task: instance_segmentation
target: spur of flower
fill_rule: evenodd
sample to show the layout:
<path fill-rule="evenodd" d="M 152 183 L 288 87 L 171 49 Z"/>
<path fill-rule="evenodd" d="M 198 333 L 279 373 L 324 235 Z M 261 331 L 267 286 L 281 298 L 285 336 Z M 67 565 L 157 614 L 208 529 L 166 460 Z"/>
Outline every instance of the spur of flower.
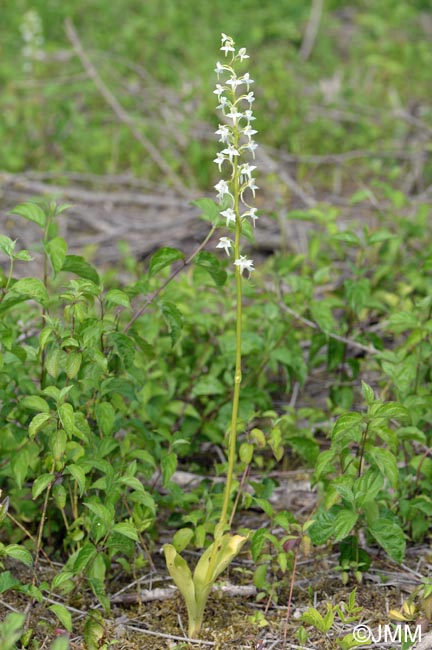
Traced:
<path fill-rule="evenodd" d="M 250 88 L 255 83 L 248 72 L 239 73 L 239 68 L 244 61 L 249 58 L 245 48 L 236 49 L 234 40 L 222 32 L 221 39 L 221 50 L 224 54 L 223 62 L 218 61 L 215 69 L 218 79 L 214 92 L 218 100 L 218 109 L 222 111 L 223 121 L 215 132 L 222 146 L 214 160 L 224 177 L 215 186 L 218 200 L 221 206 L 220 215 L 225 221 L 225 226 L 235 231 L 235 238 L 233 242 L 227 237 L 220 238 L 217 248 L 223 248 L 228 255 L 233 253 L 235 266 L 242 276 L 244 269 L 250 273 L 254 270 L 253 261 L 240 254 L 240 238 L 243 222 L 249 218 L 254 227 L 257 217 L 257 208 L 250 204 L 251 197 L 255 199 L 255 193 L 258 188 L 253 175 L 256 168 L 251 162 L 255 157 L 256 143 L 252 137 L 258 132 L 253 126 L 254 117 L 252 107 L 255 100 L 254 92 Z"/>

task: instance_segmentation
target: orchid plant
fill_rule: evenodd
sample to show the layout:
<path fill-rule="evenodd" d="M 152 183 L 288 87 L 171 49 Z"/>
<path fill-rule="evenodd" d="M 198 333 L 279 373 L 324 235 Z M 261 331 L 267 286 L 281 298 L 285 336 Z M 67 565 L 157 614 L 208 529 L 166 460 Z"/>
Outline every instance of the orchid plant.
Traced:
<path fill-rule="evenodd" d="M 250 194 L 254 199 L 257 188 L 253 174 L 257 166 L 250 164 L 250 158 L 254 159 L 257 145 L 252 137 L 258 132 L 253 128 L 254 117 L 252 107 L 255 97 L 250 88 L 254 82 L 249 73 L 237 74 L 238 65 L 249 58 L 245 48 L 236 49 L 234 39 L 222 33 L 221 50 L 225 55 L 224 63 L 217 62 L 216 69 L 218 80 L 215 91 L 223 117 L 223 122 L 216 131 L 223 148 L 217 155 L 215 160 L 220 172 L 227 170 L 227 178 L 221 179 L 215 186 L 220 207 L 220 215 L 234 235 L 221 237 L 216 247 L 225 250 L 228 256 L 232 255 L 236 282 L 236 350 L 232 414 L 228 442 L 228 463 L 222 508 L 212 544 L 207 548 L 199 560 L 193 573 L 176 548 L 170 544 L 163 545 L 168 570 L 186 602 L 189 622 L 188 633 L 191 639 L 199 634 L 208 597 L 216 580 L 238 554 L 248 539 L 246 535 L 232 535 L 230 531 L 234 513 L 231 506 L 232 488 L 236 456 L 238 411 L 242 374 L 241 370 L 242 360 L 241 346 L 242 330 L 242 285 L 244 272 L 251 274 L 254 270 L 253 261 L 241 253 L 241 237 L 243 224 L 249 218 L 255 227 L 257 209 L 250 204 Z"/>

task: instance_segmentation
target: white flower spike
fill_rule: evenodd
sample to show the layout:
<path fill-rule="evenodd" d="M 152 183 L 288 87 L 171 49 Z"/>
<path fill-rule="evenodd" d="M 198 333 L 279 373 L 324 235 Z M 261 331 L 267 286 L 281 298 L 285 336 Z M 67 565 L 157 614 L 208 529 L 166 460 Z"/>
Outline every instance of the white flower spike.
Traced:
<path fill-rule="evenodd" d="M 219 242 L 216 246 L 216 248 L 223 248 L 228 256 L 230 255 L 230 249 L 232 248 L 232 244 L 231 240 L 227 237 L 220 237 Z"/>
<path fill-rule="evenodd" d="M 245 48 L 236 49 L 234 39 L 222 32 L 221 37 L 221 49 L 224 53 L 226 63 L 217 62 L 215 70 L 219 81 L 214 92 L 219 102 L 218 108 L 222 113 L 224 119 L 215 132 L 223 146 L 214 159 L 221 173 L 227 171 L 227 179 L 220 180 L 215 186 L 218 201 L 221 205 L 220 215 L 225 221 L 226 227 L 236 230 L 235 242 L 226 237 L 221 237 L 216 247 L 224 249 L 227 255 L 234 251 L 235 265 L 242 275 L 245 270 L 250 274 L 254 270 L 253 261 L 240 254 L 240 240 L 242 225 L 249 218 L 254 227 L 257 219 L 257 208 L 253 207 L 244 197 L 245 191 L 249 189 L 253 197 L 258 187 L 253 176 L 256 166 L 250 163 L 250 159 L 255 157 L 256 144 L 252 138 L 258 132 L 251 125 L 255 118 L 251 109 L 256 97 L 250 87 L 254 82 L 248 72 L 239 71 L 238 66 L 249 58 Z"/>
<path fill-rule="evenodd" d="M 245 257 L 247 256 L 240 255 L 240 257 L 234 261 L 234 265 L 240 267 L 240 271 L 242 274 L 245 269 L 249 272 L 249 275 L 255 270 L 253 266 L 253 260 L 250 260 Z"/>

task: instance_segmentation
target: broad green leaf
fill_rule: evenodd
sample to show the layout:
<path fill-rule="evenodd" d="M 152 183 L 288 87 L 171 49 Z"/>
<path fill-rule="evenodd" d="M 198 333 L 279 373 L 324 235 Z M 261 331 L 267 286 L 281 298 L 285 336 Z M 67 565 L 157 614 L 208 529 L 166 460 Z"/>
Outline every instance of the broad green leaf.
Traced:
<path fill-rule="evenodd" d="M 22 217 L 37 224 L 42 228 L 44 228 L 46 224 L 46 216 L 42 208 L 38 204 L 31 202 L 27 202 L 17 206 L 11 210 L 11 214 L 17 215 Z"/>
<path fill-rule="evenodd" d="M 45 365 L 46 369 L 50 376 L 56 379 L 59 373 L 60 369 L 61 354 L 61 350 L 57 348 L 53 348 L 47 355 L 45 361 Z"/>
<path fill-rule="evenodd" d="M 312 318 L 323 332 L 327 334 L 336 332 L 336 326 L 332 312 L 330 306 L 326 303 L 322 301 L 316 301 L 311 304 L 310 309 Z"/>
<path fill-rule="evenodd" d="M 164 268 L 170 265 L 179 260 L 183 260 L 185 257 L 181 251 L 177 249 L 168 247 L 164 247 L 157 251 L 152 257 L 150 261 L 149 271 L 149 275 L 153 276 Z"/>
<path fill-rule="evenodd" d="M 164 544 L 163 549 L 168 571 L 173 579 L 184 599 L 187 607 L 189 621 L 194 621 L 200 617 L 196 600 L 195 586 L 190 569 L 185 561 L 171 544 Z"/>
<path fill-rule="evenodd" d="M 183 529 L 177 530 L 173 537 L 173 545 L 178 553 L 181 553 L 188 545 L 191 541 L 194 536 L 194 531 L 190 528 L 181 528 Z"/>
<path fill-rule="evenodd" d="M 403 406 L 397 402 L 388 402 L 383 404 L 377 408 L 377 410 L 372 414 L 376 418 L 380 417 L 392 419 L 402 419 L 404 420 L 409 419 L 409 411 Z"/>
<path fill-rule="evenodd" d="M 254 448 L 253 444 L 247 442 L 243 442 L 240 446 L 239 451 L 239 457 L 241 461 L 247 465 L 249 465 L 252 460 L 253 456 Z"/>
<path fill-rule="evenodd" d="M 77 275 L 82 278 L 92 281 L 94 284 L 99 285 L 100 283 L 100 279 L 98 274 L 95 268 L 81 256 L 73 255 L 67 255 L 62 266 L 61 271 L 66 272 L 71 272 Z"/>
<path fill-rule="evenodd" d="M 138 492 L 144 492 L 144 487 L 140 480 L 135 476 L 124 476 L 120 478 L 119 477 L 118 481 L 120 484 L 125 485 Z"/>
<path fill-rule="evenodd" d="M 28 299 L 26 295 L 22 296 L 17 296 L 12 293 L 8 293 L 0 304 L 0 314 L 27 300 Z"/>
<path fill-rule="evenodd" d="M 396 333 L 401 333 L 405 331 L 415 329 L 419 327 L 420 323 L 417 313 L 413 312 L 397 311 L 392 314 L 388 320 L 387 329 Z"/>
<path fill-rule="evenodd" d="M 96 547 L 92 543 L 87 541 L 84 545 L 79 551 L 75 558 L 73 565 L 73 572 L 75 576 L 80 572 L 84 570 L 88 565 L 96 556 L 98 551 Z"/>
<path fill-rule="evenodd" d="M 387 449 L 376 447 L 368 450 L 366 457 L 370 464 L 378 468 L 383 476 L 384 476 L 388 479 L 390 484 L 394 488 L 398 487 L 399 475 L 396 458 L 392 452 Z"/>
<path fill-rule="evenodd" d="M 67 632 L 72 632 L 72 619 L 71 614 L 68 609 L 64 606 L 60 604 L 53 604 L 48 607 L 49 611 L 50 610 L 54 613 L 60 622 Z"/>
<path fill-rule="evenodd" d="M 374 402 L 375 398 L 374 392 L 373 390 L 366 382 L 362 381 L 362 391 L 363 397 L 367 405 L 371 405 Z"/>
<path fill-rule="evenodd" d="M 113 514 L 111 510 L 107 507 L 101 503 L 84 502 L 84 505 L 99 519 L 105 524 L 105 526 L 109 527 L 113 520 Z"/>
<path fill-rule="evenodd" d="M 255 531 L 251 537 L 251 542 L 250 547 L 252 558 L 256 563 L 268 538 L 268 531 L 264 528 L 260 528 Z"/>
<path fill-rule="evenodd" d="M 98 650 L 104 645 L 103 640 L 105 636 L 105 626 L 103 618 L 100 612 L 96 610 L 88 612 L 84 627 L 84 638 L 86 650 Z"/>
<path fill-rule="evenodd" d="M 406 543 L 404 534 L 402 529 L 396 522 L 385 519 L 379 519 L 367 527 L 369 531 L 378 543 L 392 559 L 399 563 L 402 562 L 405 552 Z"/>
<path fill-rule="evenodd" d="M 205 375 L 196 381 L 192 390 L 192 396 L 195 397 L 203 395 L 223 395 L 226 391 L 225 385 L 215 377 L 211 375 Z"/>
<path fill-rule="evenodd" d="M 171 477 L 175 471 L 177 466 L 177 456 L 174 452 L 170 452 L 163 456 L 162 456 L 161 460 L 162 478 L 164 487 L 166 487 Z"/>
<path fill-rule="evenodd" d="M 231 562 L 240 552 L 245 543 L 248 541 L 248 537 L 240 535 L 232 535 L 228 533 L 220 538 L 216 538 L 203 554 L 196 565 L 193 576 L 195 588 L 205 589 L 209 586 L 212 586 L 221 573 L 226 569 Z"/>
<path fill-rule="evenodd" d="M 129 296 L 123 291 L 117 289 L 113 289 L 108 291 L 105 297 L 106 303 L 111 305 L 115 305 L 122 306 L 129 309 L 131 305 Z"/>
<path fill-rule="evenodd" d="M 164 319 L 168 326 L 170 331 L 170 335 L 172 340 L 172 344 L 174 345 L 180 336 L 183 325 L 183 317 L 181 313 L 174 303 L 164 301 L 164 302 L 160 304 L 160 308 Z"/>
<path fill-rule="evenodd" d="M 194 265 L 199 267 L 205 269 L 213 280 L 216 286 L 222 286 L 225 284 L 227 277 L 226 271 L 222 268 L 220 259 L 212 253 L 207 251 L 201 251 L 194 259 Z"/>
<path fill-rule="evenodd" d="M 350 231 L 343 231 L 336 233 L 333 237 L 334 240 L 350 245 L 355 246 L 360 246 L 361 242 L 358 236 L 354 232 Z"/>
<path fill-rule="evenodd" d="M 67 635 L 61 635 L 54 640 L 50 646 L 50 650 L 70 650 L 70 646 L 69 641 Z"/>
<path fill-rule="evenodd" d="M 315 469 L 313 477 L 313 482 L 315 483 L 320 480 L 321 477 L 331 473 L 335 471 L 335 467 L 333 463 L 336 457 L 336 453 L 334 449 L 329 449 L 320 453 L 315 463 Z"/>
<path fill-rule="evenodd" d="M 34 500 L 55 480 L 55 476 L 49 473 L 45 473 L 38 477 L 34 482 L 32 488 L 32 496 Z"/>
<path fill-rule="evenodd" d="M 346 280 L 344 284 L 346 301 L 354 313 L 358 315 L 368 302 L 371 290 L 369 280 L 365 278 L 358 278 Z"/>
<path fill-rule="evenodd" d="M 13 577 L 10 571 L 5 571 L 0 574 L 0 594 L 10 589 L 20 586 L 22 584 L 17 579 Z"/>
<path fill-rule="evenodd" d="M 300 620 L 305 623 L 311 625 L 317 629 L 320 633 L 326 633 L 327 631 L 324 619 L 320 613 L 314 608 L 311 607 L 303 613 Z"/>
<path fill-rule="evenodd" d="M 29 567 L 32 567 L 33 561 L 32 556 L 28 550 L 17 544 L 10 544 L 4 548 L 5 555 L 19 561 Z"/>
<path fill-rule="evenodd" d="M 51 433 L 49 442 L 52 453 L 54 460 L 60 460 L 63 456 L 65 452 L 66 448 L 67 439 L 66 432 L 62 429 L 57 429 Z"/>
<path fill-rule="evenodd" d="M 30 395 L 23 398 L 20 402 L 20 406 L 27 409 L 38 412 L 41 414 L 47 414 L 50 412 L 50 408 L 46 400 L 39 396 L 35 395 Z"/>
<path fill-rule="evenodd" d="M 356 503 L 360 508 L 367 502 L 375 500 L 378 494 L 383 487 L 384 481 L 382 474 L 379 471 L 369 468 L 364 475 L 354 481 L 353 489 Z"/>
<path fill-rule="evenodd" d="M 20 452 L 13 455 L 11 459 L 11 473 L 18 486 L 20 490 L 23 485 L 29 470 L 29 454 L 28 449 L 24 447 Z"/>
<path fill-rule="evenodd" d="M 45 247 L 46 252 L 50 261 L 53 270 L 55 277 L 62 268 L 65 261 L 67 250 L 67 245 L 65 240 L 61 237 L 55 237 L 48 241 Z"/>
<path fill-rule="evenodd" d="M 74 478 L 78 485 L 80 493 L 80 496 L 82 496 L 85 490 L 86 479 L 85 478 L 85 474 L 82 468 L 78 465 L 74 464 L 71 464 L 66 466 L 65 472 L 70 474 Z"/>
<path fill-rule="evenodd" d="M 51 415 L 48 413 L 37 413 L 32 420 L 29 425 L 29 430 L 28 428 L 30 438 L 34 438 L 37 433 L 43 426 L 47 422 L 51 419 Z"/>
<path fill-rule="evenodd" d="M 9 257 L 13 257 L 16 243 L 17 242 L 4 235 L 0 235 L 0 250 L 1 250 Z"/>
<path fill-rule="evenodd" d="M 347 432 L 353 431 L 362 421 L 364 417 L 359 413 L 353 412 L 339 417 L 333 428 L 331 435 L 333 441 L 336 441 L 339 436 Z"/>
<path fill-rule="evenodd" d="M 81 366 L 82 360 L 82 353 L 77 351 L 73 351 L 68 353 L 66 363 L 66 374 L 69 379 L 75 378 L 79 371 Z"/>
<path fill-rule="evenodd" d="M 68 403 L 64 403 L 58 407 L 58 412 L 62 425 L 66 432 L 69 436 L 73 436 L 75 431 L 75 426 L 74 411 L 72 405 Z"/>
<path fill-rule="evenodd" d="M 28 297 L 45 306 L 48 303 L 49 297 L 46 289 L 43 283 L 39 279 L 35 278 L 22 278 L 16 282 L 13 286 L 13 291 L 22 295 L 26 295 Z"/>
<path fill-rule="evenodd" d="M 358 519 L 358 513 L 351 511 L 353 510 L 343 509 L 338 511 L 333 523 L 334 535 L 334 541 L 336 542 L 340 541 L 350 534 Z"/>
<path fill-rule="evenodd" d="M 209 198 L 205 198 L 194 201 L 192 201 L 192 205 L 196 206 L 202 211 L 200 217 L 202 219 L 213 224 L 215 224 L 219 222 L 221 218 L 220 216 L 221 206 Z"/>
<path fill-rule="evenodd" d="M 327 542 L 333 534 L 334 530 L 334 515 L 324 510 L 318 510 L 313 522 L 308 529 L 308 534 L 313 544 L 317 545 L 321 545 Z"/>
<path fill-rule="evenodd" d="M 136 542 L 139 540 L 138 534 L 136 528 L 132 524 L 125 522 L 115 524 L 112 528 L 112 531 L 124 536 Z"/>
<path fill-rule="evenodd" d="M 115 418 L 115 412 L 113 407 L 110 402 L 98 402 L 95 409 L 96 417 L 97 422 L 100 430 L 104 436 L 108 436 L 112 432 L 114 424 Z"/>

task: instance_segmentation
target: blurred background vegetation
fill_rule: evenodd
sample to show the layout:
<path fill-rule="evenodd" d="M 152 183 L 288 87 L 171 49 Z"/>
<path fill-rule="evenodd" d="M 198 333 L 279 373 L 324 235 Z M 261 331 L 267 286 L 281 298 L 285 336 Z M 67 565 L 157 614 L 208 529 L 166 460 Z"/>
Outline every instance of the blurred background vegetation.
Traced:
<path fill-rule="evenodd" d="M 212 130 L 218 122 L 213 93 L 215 60 L 220 57 L 220 31 L 232 35 L 238 45 L 248 48 L 257 98 L 255 107 L 259 140 L 279 155 L 289 154 L 285 164 L 294 166 L 298 182 L 326 187 L 337 182 L 344 192 L 352 192 L 372 177 L 398 184 L 408 193 L 424 191 L 432 181 L 430 136 L 432 132 L 431 88 L 432 52 L 432 8 L 430 0 L 324 0 L 321 12 L 319 2 L 296 0 L 236 0 L 56 0 L 2 0 L 0 30 L 0 170 L 17 173 L 29 170 L 107 174 L 131 173 L 156 184 L 165 184 L 164 176 L 124 123 L 120 122 L 85 71 L 65 32 L 64 19 L 71 18 L 84 48 L 104 82 L 143 133 L 188 186 L 207 190 L 218 175 L 212 161 L 216 145 Z M 306 156 L 358 152 L 344 163 L 343 173 L 329 180 L 328 166 L 318 166 Z M 422 149 L 421 171 L 408 187 L 403 179 L 413 170 L 410 156 Z M 305 43 L 314 5 L 318 20 L 316 37 Z"/>

